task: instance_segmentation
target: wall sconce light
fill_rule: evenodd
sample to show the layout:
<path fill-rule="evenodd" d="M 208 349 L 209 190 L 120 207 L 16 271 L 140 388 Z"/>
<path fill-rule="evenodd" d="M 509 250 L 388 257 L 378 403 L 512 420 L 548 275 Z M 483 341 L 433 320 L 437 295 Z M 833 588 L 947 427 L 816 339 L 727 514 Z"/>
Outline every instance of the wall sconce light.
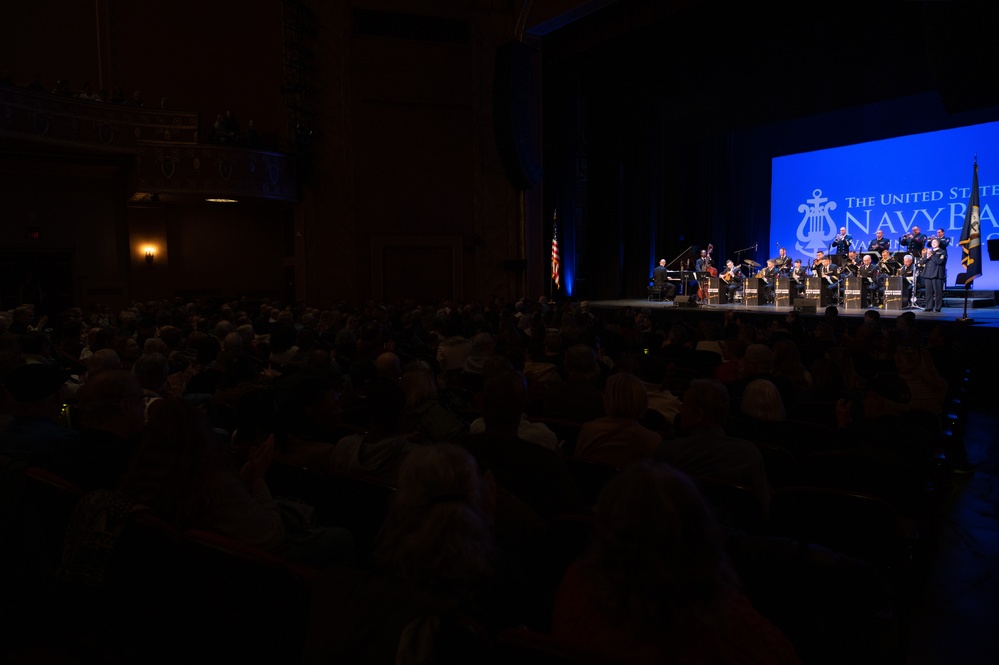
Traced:
<path fill-rule="evenodd" d="M 154 262 L 156 252 L 156 248 L 151 245 L 147 245 L 142 248 L 145 258 L 146 263 L 150 264 Z"/>
<path fill-rule="evenodd" d="M 148 250 L 145 254 L 145 259 L 147 263 L 152 263 L 154 260 L 154 253 Z"/>

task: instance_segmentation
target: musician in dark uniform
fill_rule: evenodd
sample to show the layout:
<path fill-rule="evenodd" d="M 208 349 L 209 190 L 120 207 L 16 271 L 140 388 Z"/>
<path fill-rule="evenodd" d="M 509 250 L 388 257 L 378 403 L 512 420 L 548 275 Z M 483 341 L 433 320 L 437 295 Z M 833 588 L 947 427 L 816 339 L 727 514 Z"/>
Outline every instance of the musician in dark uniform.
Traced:
<path fill-rule="evenodd" d="M 950 239 L 946 237 L 944 229 L 936 229 L 935 239 L 939 241 L 939 246 L 945 250 L 949 247 Z"/>
<path fill-rule="evenodd" d="M 709 253 L 705 250 L 701 249 L 700 256 L 695 262 L 695 272 L 700 273 L 707 272 L 713 263 Z"/>
<path fill-rule="evenodd" d="M 762 270 L 759 275 L 765 282 L 765 292 L 766 302 L 771 305 L 774 301 L 774 295 L 778 273 L 775 259 L 768 259 L 766 267 Z"/>
<path fill-rule="evenodd" d="M 816 256 L 811 265 L 811 270 L 815 276 L 821 276 L 821 272 L 823 263 L 824 253 L 821 249 L 816 252 Z"/>
<path fill-rule="evenodd" d="M 926 245 L 927 241 L 926 235 L 921 233 L 920 227 L 914 225 L 910 232 L 902 236 L 899 241 L 900 245 L 906 247 L 908 252 L 916 256 L 922 254 L 923 250 Z"/>
<path fill-rule="evenodd" d="M 839 267 L 831 263 L 830 257 L 824 255 L 819 269 L 816 274 L 825 280 L 830 300 L 838 303 L 840 300 L 842 283 L 840 271 Z"/>
<path fill-rule="evenodd" d="M 869 244 L 869 251 L 873 251 L 878 252 L 879 256 L 884 250 L 890 250 L 890 240 L 884 237 L 882 230 L 879 229 L 875 231 L 875 236 Z"/>
<path fill-rule="evenodd" d="M 942 305 L 947 255 L 946 249 L 940 247 L 939 240 L 935 237 L 931 242 L 931 249 L 928 254 L 923 274 L 926 291 L 926 302 L 924 311 L 941 311 Z"/>
<path fill-rule="evenodd" d="M 789 275 L 792 268 L 792 260 L 787 256 L 785 248 L 781 247 L 778 255 L 774 260 L 775 267 L 784 276 Z"/>
<path fill-rule="evenodd" d="M 903 258 L 903 262 L 899 269 L 898 276 L 903 277 L 902 290 L 903 302 L 911 302 L 912 296 L 912 290 L 914 286 L 914 270 L 915 266 L 912 254 L 906 254 Z"/>
<path fill-rule="evenodd" d="M 845 257 L 849 250 L 852 243 L 852 236 L 848 234 L 845 227 L 841 227 L 838 234 L 834 238 L 831 248 L 836 250 L 836 254 L 841 257 Z"/>
<path fill-rule="evenodd" d="M 797 290 L 797 295 L 803 295 L 805 290 L 805 281 L 808 276 L 808 268 L 802 265 L 801 259 L 795 259 L 793 263 L 793 267 L 791 271 L 791 277 L 793 288 Z"/>
<path fill-rule="evenodd" d="M 848 272 L 852 275 L 856 276 L 858 267 L 857 255 L 855 250 L 850 250 L 845 260 L 840 264 L 841 271 L 845 273 Z"/>
<path fill-rule="evenodd" d="M 732 260 L 728 260 L 726 264 L 726 268 L 721 274 L 722 279 L 726 280 L 727 286 L 727 295 L 728 303 L 735 303 L 735 295 L 741 287 L 744 280 L 744 276 L 739 266 L 736 266 Z"/>
<path fill-rule="evenodd" d="M 877 265 L 873 263 L 870 254 L 865 254 L 861 263 L 859 264 L 857 276 L 862 280 L 863 287 L 863 294 L 861 302 L 862 307 L 869 307 L 877 303 L 880 295 Z"/>
<path fill-rule="evenodd" d="M 882 277 L 891 276 L 897 276 L 901 266 L 892 256 L 892 255 L 888 249 L 884 249 L 880 254 L 881 257 L 878 266 L 879 271 Z"/>
<path fill-rule="evenodd" d="M 671 301 L 675 298 L 676 292 L 676 288 L 668 279 L 665 259 L 661 259 L 658 266 L 654 269 L 653 276 L 653 286 L 659 289 L 660 297 L 665 300 Z"/>

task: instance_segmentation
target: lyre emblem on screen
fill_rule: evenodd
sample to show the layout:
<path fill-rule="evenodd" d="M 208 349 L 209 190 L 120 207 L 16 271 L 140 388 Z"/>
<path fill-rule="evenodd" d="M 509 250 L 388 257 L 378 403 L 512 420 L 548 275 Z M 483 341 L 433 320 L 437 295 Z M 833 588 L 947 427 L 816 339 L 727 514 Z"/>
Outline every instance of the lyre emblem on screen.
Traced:
<path fill-rule="evenodd" d="M 797 237 L 796 250 L 808 256 L 815 256 L 818 250 L 825 250 L 836 231 L 835 223 L 828 213 L 837 207 L 836 202 L 822 196 L 822 189 L 814 189 L 812 197 L 798 207 L 798 212 L 805 214 L 797 230 Z"/>

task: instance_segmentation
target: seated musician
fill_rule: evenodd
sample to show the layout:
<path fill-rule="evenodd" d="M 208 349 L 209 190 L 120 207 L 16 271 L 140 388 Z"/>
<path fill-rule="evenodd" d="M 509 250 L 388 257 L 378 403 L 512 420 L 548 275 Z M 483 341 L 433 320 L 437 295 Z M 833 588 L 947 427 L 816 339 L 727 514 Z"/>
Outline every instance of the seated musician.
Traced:
<path fill-rule="evenodd" d="M 727 283 L 727 302 L 731 303 L 735 302 L 735 296 L 741 287 L 744 280 L 744 276 L 740 267 L 736 266 L 732 260 L 726 261 L 726 269 L 720 275 L 723 280 Z"/>
<path fill-rule="evenodd" d="M 912 298 L 912 291 L 914 279 L 914 260 L 912 254 L 906 254 L 903 258 L 903 262 L 897 275 L 903 277 L 902 290 L 902 297 L 904 302 L 910 302 Z"/>
<path fill-rule="evenodd" d="M 820 267 L 816 274 L 825 280 L 830 300 L 839 302 L 841 298 L 841 286 L 842 288 L 841 272 L 838 266 L 832 264 L 829 256 L 823 256 Z"/>
<path fill-rule="evenodd" d="M 857 259 L 857 254 L 855 250 L 850 250 L 840 266 L 841 270 L 845 273 L 849 272 L 852 275 L 856 276 L 859 263 Z"/>
<path fill-rule="evenodd" d="M 892 256 L 888 249 L 884 249 L 880 255 L 881 257 L 878 266 L 879 271 L 882 277 L 891 276 L 897 276 L 899 270 L 901 266 Z"/>
<path fill-rule="evenodd" d="M 653 286 L 658 289 L 661 299 L 671 301 L 675 298 L 676 292 L 676 288 L 673 284 L 669 282 L 665 259 L 661 259 L 658 266 L 654 269 L 653 276 Z"/>
<path fill-rule="evenodd" d="M 865 254 L 862 262 L 858 268 L 858 276 L 862 281 L 862 292 L 864 295 L 861 302 L 863 307 L 867 307 L 878 302 L 880 293 L 879 288 L 878 271 L 877 266 L 873 262 L 870 254 Z"/>
<path fill-rule="evenodd" d="M 869 251 L 874 251 L 880 253 L 886 250 L 890 250 L 890 240 L 884 237 L 883 231 L 879 229 L 875 233 L 875 237 L 869 242 Z"/>
<path fill-rule="evenodd" d="M 805 291 L 805 281 L 808 276 L 808 271 L 807 267 L 802 265 L 801 259 L 794 259 L 793 266 L 791 273 L 792 287 L 796 289 L 797 295 L 803 295 Z"/>
<path fill-rule="evenodd" d="M 765 281 L 765 297 L 768 304 L 774 303 L 774 295 L 778 273 L 775 259 L 768 259 L 766 263 L 766 267 L 760 271 L 759 277 Z"/>
<path fill-rule="evenodd" d="M 816 276 L 821 276 L 821 274 L 823 263 L 824 253 L 822 250 L 818 250 L 814 259 L 811 265 L 812 273 Z"/>

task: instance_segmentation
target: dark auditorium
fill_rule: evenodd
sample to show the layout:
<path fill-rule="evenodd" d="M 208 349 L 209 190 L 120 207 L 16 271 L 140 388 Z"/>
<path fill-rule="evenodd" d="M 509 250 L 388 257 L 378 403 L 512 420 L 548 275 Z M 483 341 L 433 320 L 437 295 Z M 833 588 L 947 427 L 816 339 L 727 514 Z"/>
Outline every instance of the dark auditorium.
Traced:
<path fill-rule="evenodd" d="M 999 24 L 999 4 L 990 0 L 750 3 L 721 0 L 150 0 L 6 3 L 0 28 L 0 661 L 14 665 L 251 664 L 462 665 L 985 665 L 999 658 L 999 353 L 999 146 L 999 83 L 990 29 Z"/>

